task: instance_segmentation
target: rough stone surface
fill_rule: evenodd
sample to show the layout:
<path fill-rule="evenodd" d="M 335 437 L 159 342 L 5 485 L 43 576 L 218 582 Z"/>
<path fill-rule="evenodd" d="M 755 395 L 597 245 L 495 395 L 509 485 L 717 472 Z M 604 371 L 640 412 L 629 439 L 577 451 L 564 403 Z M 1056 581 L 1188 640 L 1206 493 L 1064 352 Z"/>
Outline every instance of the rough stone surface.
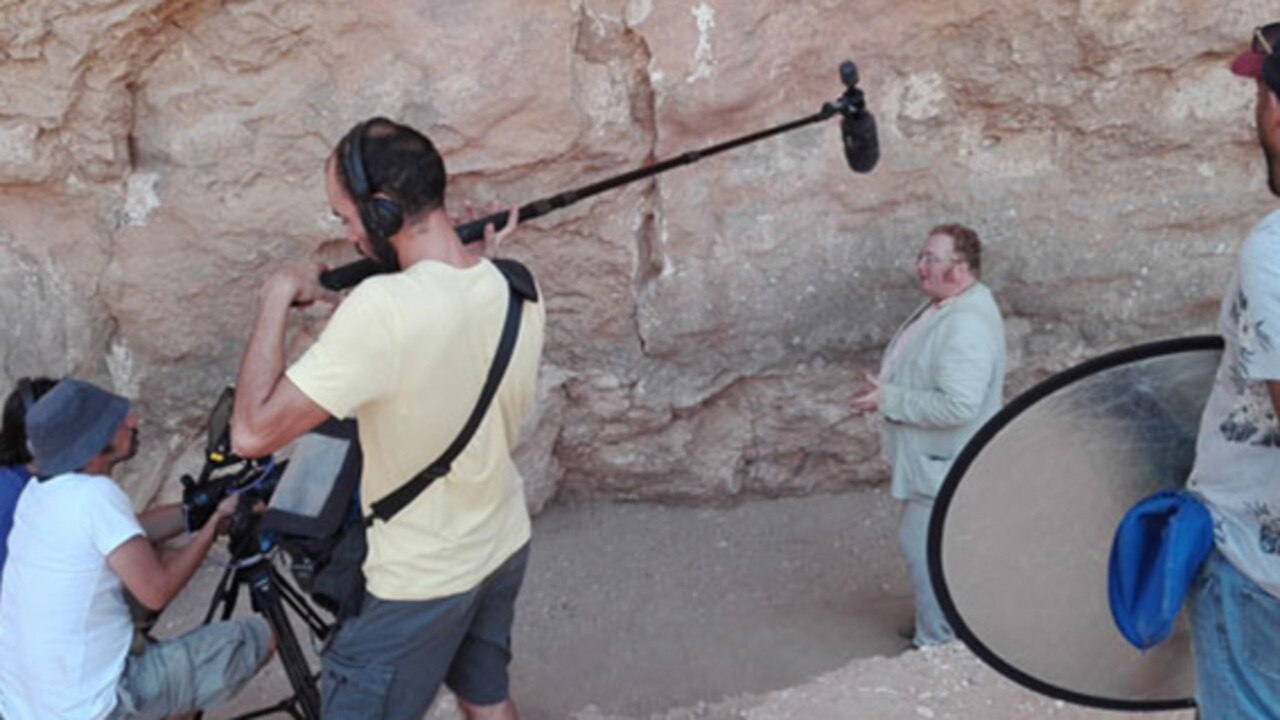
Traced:
<path fill-rule="evenodd" d="M 1120 717 L 1142 717 L 1151 720 L 1192 720 L 1194 712 L 1120 713 L 1090 709 L 1035 695 L 1003 679 L 959 644 L 909 653 L 890 658 L 880 657 L 858 660 L 797 687 L 762 695 L 746 695 L 715 703 L 704 703 L 651 716 L 649 720 L 844 720 L 848 718 L 869 718 L 889 720 L 1020 720 L 1027 718 L 1053 718 L 1057 720 L 1103 720 Z M 588 708 L 571 716 L 573 720 L 629 720 Z"/>
<path fill-rule="evenodd" d="M 510 249 L 541 277 L 551 318 L 543 408 L 521 453 L 535 507 L 558 493 L 726 503 L 747 494 L 774 496 L 883 481 L 873 426 L 848 414 L 845 403 L 860 367 L 871 363 L 916 298 L 909 271 L 916 247 L 932 224 L 953 219 L 975 225 L 987 242 L 985 275 L 1009 316 L 1010 393 L 1086 357 L 1140 341 L 1211 330 L 1217 297 L 1239 239 L 1270 204 L 1252 131 L 1252 86 L 1229 75 L 1225 63 L 1271 8 L 1260 0 L 919 2 L 562 0 L 295 2 L 284 0 L 0 0 L 0 311 L 0 381 L 35 373 L 78 373 L 138 397 L 149 447 L 127 481 L 137 503 L 172 494 L 168 479 L 191 466 L 204 412 L 234 372 L 261 279 L 275 263 L 312 254 L 336 261 L 350 258 L 327 217 L 320 176 L 325 153 L 355 120 L 381 113 L 419 125 L 440 142 L 454 177 L 450 198 L 523 202 L 809 114 L 838 94 L 837 63 L 854 57 L 880 125 L 883 160 L 873 174 L 853 175 L 843 164 L 835 122 L 797 130 L 593 198 L 528 223 Z M 316 314 L 300 317 L 300 338 L 310 337 L 324 321 Z"/>

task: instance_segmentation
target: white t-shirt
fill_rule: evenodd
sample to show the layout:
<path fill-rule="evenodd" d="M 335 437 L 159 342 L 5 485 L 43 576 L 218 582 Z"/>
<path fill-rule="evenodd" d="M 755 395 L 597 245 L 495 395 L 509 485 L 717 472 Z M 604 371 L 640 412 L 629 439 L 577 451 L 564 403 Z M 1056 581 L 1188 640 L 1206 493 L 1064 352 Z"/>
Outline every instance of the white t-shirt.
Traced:
<path fill-rule="evenodd" d="M 50 718 L 104 718 L 116 704 L 115 688 L 123 671 L 132 636 L 132 624 L 120 581 L 105 561 L 108 555 L 126 541 L 143 533 L 125 493 L 110 478 L 71 473 L 43 482 L 30 480 L 17 505 L 0 594 L 0 714 L 7 720 L 44 720 Z"/>
<path fill-rule="evenodd" d="M 1195 465 L 1187 487 L 1203 499 L 1214 518 L 1216 546 L 1237 569 L 1274 596 L 1280 598 L 1280 428 L 1265 381 L 1280 380 L 1280 210 L 1269 214 L 1251 233 L 1240 252 L 1237 269 L 1222 304 L 1219 326 L 1226 347 L 1201 421 Z"/>

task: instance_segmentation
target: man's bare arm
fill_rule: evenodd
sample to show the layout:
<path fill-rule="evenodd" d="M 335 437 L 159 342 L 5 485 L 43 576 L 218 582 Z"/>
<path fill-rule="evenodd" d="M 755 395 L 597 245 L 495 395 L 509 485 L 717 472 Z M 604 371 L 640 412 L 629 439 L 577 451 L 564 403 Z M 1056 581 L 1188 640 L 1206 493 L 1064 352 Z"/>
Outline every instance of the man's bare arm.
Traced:
<path fill-rule="evenodd" d="M 319 265 L 313 263 L 289 266 L 269 278 L 259 295 L 259 307 L 252 334 L 239 368 L 231 427 L 232 450 L 242 457 L 259 457 L 272 453 L 322 422 L 330 415 L 303 393 L 285 376 L 285 336 L 289 310 L 294 305 L 307 304 L 322 296 L 323 291 L 318 284 Z"/>
<path fill-rule="evenodd" d="M 142 527 L 148 539 L 153 542 L 161 542 L 176 536 L 186 530 L 185 517 L 180 503 L 174 503 L 150 508 L 137 515 L 137 520 Z"/>
<path fill-rule="evenodd" d="M 162 559 L 148 539 L 143 536 L 135 536 L 119 546 L 107 556 L 107 563 L 131 594 L 145 606 L 152 610 L 162 610 L 190 580 L 204 559 L 216 538 L 220 522 L 232 514 L 238 501 L 236 495 L 223 499 L 212 517 L 185 547 Z"/>

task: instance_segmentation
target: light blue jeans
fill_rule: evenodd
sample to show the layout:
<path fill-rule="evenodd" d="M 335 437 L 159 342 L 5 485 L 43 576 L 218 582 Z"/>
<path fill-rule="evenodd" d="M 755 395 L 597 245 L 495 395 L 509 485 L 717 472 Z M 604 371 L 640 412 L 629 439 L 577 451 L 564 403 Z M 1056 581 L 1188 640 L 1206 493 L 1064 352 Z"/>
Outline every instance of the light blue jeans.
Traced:
<path fill-rule="evenodd" d="M 262 666 L 272 642 L 272 631 L 263 616 L 251 615 L 227 621 L 203 625 L 177 638 L 148 645 L 141 655 L 128 657 L 124 671 L 117 687 L 117 703 L 108 720 L 154 720 L 214 707 L 228 700 L 243 688 Z"/>
<path fill-rule="evenodd" d="M 914 590 L 916 610 L 913 643 L 918 647 L 944 644 L 954 639 L 954 634 L 941 609 L 930 582 L 927 559 L 927 543 L 929 523 L 934 506 L 933 502 L 908 501 L 904 505 L 899 541 L 907 561 Z"/>
<path fill-rule="evenodd" d="M 1242 574 L 1215 549 L 1204 563 L 1194 583 L 1188 603 L 1196 674 L 1196 698 L 1201 720 L 1280 720 L 1280 600 L 1266 592 Z"/>

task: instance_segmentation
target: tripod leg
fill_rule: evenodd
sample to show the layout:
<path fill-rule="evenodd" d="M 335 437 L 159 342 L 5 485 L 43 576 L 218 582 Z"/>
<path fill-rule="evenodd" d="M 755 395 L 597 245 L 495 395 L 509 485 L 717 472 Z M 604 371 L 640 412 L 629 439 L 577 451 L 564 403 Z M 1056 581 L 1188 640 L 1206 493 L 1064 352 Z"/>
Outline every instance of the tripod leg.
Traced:
<path fill-rule="evenodd" d="M 220 605 L 224 607 L 220 618 L 226 619 L 230 616 L 234 608 L 238 593 L 239 578 L 238 574 L 239 570 L 233 565 L 228 565 L 223 574 L 212 598 L 209 607 L 202 624 L 209 624 L 213 619 Z"/>
<path fill-rule="evenodd" d="M 275 585 L 285 605 L 296 613 L 321 642 L 327 640 L 333 629 L 333 625 L 325 621 L 315 609 L 309 604 L 305 598 L 273 565 L 270 569 Z"/>
<path fill-rule="evenodd" d="M 244 579 L 241 574 L 241 570 L 234 563 L 227 566 L 217 586 L 202 624 L 207 625 L 212 622 L 221 605 L 222 610 L 220 616 L 220 620 L 226 620 L 231 617 L 239 594 L 239 588 Z M 198 710 L 190 716 L 194 720 L 201 720 L 204 716 L 203 710 Z"/>
<path fill-rule="evenodd" d="M 300 712 L 297 716 L 306 720 L 320 720 L 320 704 L 314 676 L 302 651 L 289 620 L 280 601 L 280 595 L 271 573 L 265 568 L 255 574 L 250 586 L 253 605 L 265 618 L 275 634 L 276 647 L 295 695 L 294 699 Z"/>

